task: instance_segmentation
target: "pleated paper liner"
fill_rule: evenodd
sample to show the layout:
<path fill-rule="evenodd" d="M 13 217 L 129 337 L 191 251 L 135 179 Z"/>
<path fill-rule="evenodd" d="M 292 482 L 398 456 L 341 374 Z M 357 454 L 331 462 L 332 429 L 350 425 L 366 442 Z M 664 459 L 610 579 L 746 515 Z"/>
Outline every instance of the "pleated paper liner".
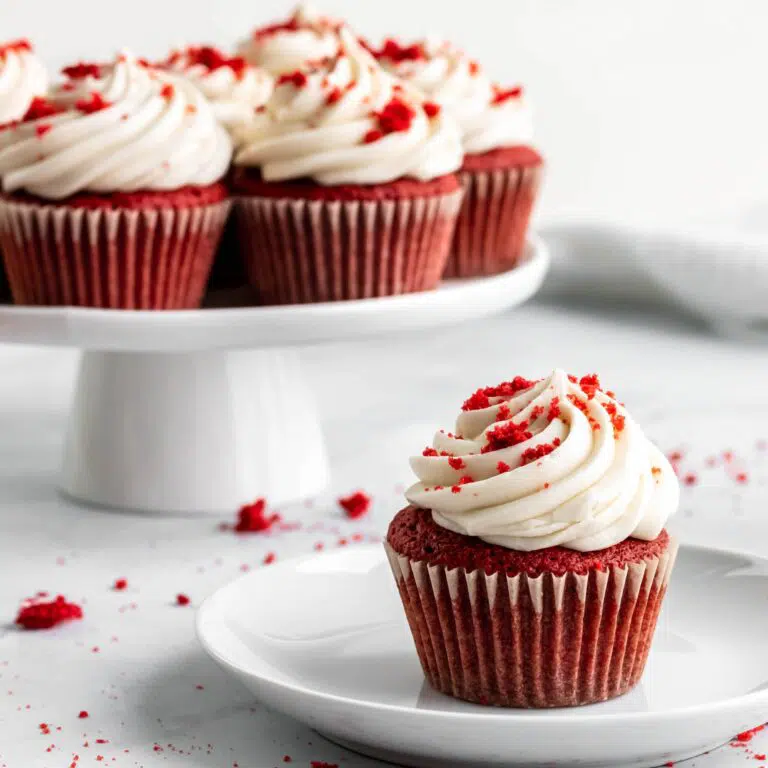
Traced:
<path fill-rule="evenodd" d="M 445 694 L 480 704 L 514 708 L 572 707 L 607 700 L 624 694 L 637 685 L 643 673 L 660 610 L 677 553 L 678 543 L 670 538 L 669 547 L 660 557 L 586 574 L 542 575 L 534 578 L 523 574 L 513 576 L 433 566 L 398 555 L 389 544 L 385 545 L 423 670 L 430 686 Z"/>
<path fill-rule="evenodd" d="M 350 201 L 332 200 L 306 200 L 252 196 L 242 196 L 236 203 L 241 246 L 249 280 L 266 304 L 284 304 L 362 299 L 428 290 L 436 287 L 441 279 L 449 253 L 462 197 L 461 190 L 445 194 L 412 198 Z"/>
<path fill-rule="evenodd" d="M 51 205 L 0 199 L 0 243 L 15 304 L 32 305 L 66 305 L 121 309 L 182 309 L 199 307 L 203 296 L 215 253 L 227 219 L 230 204 L 227 200 L 193 207 L 133 209 L 90 208 L 61 205 Z"/>
<path fill-rule="evenodd" d="M 460 211 L 451 255 L 447 264 L 446 277 L 473 277 L 500 273 L 515 267 L 524 256 L 526 235 L 543 174 L 543 167 L 539 165 L 460 172 L 458 176 L 465 192 L 464 203 Z"/>

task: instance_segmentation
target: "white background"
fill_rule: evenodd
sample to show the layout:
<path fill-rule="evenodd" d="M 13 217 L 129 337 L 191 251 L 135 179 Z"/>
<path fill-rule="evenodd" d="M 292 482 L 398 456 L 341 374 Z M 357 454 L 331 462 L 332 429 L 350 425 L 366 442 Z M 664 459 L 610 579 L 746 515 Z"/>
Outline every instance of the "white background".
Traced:
<path fill-rule="evenodd" d="M 578 213 L 602 219 L 668 219 L 679 215 L 703 216 L 760 209 L 766 199 L 768 106 L 766 96 L 768 4 L 761 0 L 474 0 L 460 3 L 441 0 L 324 0 L 320 9 L 347 18 L 360 32 L 377 39 L 386 34 L 406 35 L 432 31 L 451 37 L 478 58 L 500 81 L 524 81 L 537 109 L 538 136 L 549 161 L 550 173 L 540 214 L 549 221 Z M 231 45 L 257 24 L 287 14 L 290 5 L 282 0 L 218 0 L 67 0 L 3 0 L 0 10 L 2 37 L 29 36 L 53 65 L 81 58 L 105 58 L 122 45 L 151 57 L 162 55 L 170 45 L 188 41 Z"/>

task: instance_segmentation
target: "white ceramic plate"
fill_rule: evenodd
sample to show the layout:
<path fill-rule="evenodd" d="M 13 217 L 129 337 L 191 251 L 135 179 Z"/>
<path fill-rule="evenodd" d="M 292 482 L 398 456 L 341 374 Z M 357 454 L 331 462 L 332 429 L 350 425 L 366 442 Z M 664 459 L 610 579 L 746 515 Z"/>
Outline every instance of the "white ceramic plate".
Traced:
<path fill-rule="evenodd" d="M 768 630 L 768 560 L 710 549 L 682 547 L 644 680 L 635 691 L 615 701 L 583 708 L 542 711 L 494 710 L 454 700 L 426 687 L 382 548 L 366 546 L 303 558 L 264 568 L 221 589 L 204 603 L 198 615 L 198 633 L 205 648 L 217 662 L 248 686 L 262 703 L 308 724 L 335 742 L 373 757 L 420 768 L 587 766 L 640 768 L 688 758 L 726 742 L 738 732 L 768 720 L 768 656 L 763 649 Z"/>
<path fill-rule="evenodd" d="M 501 275 L 477 279 L 445 281 L 437 290 L 375 299 L 298 305 L 176 311 L 130 311 L 64 307 L 0 306 L 0 342 L 81 347 L 85 349 L 111 351 L 177 352 L 247 348 L 280 347 L 361 338 L 376 334 L 432 328 L 479 318 L 523 304 L 538 291 L 548 271 L 550 260 L 546 247 L 540 239 L 532 237 L 528 240 L 525 258 L 519 266 Z"/>

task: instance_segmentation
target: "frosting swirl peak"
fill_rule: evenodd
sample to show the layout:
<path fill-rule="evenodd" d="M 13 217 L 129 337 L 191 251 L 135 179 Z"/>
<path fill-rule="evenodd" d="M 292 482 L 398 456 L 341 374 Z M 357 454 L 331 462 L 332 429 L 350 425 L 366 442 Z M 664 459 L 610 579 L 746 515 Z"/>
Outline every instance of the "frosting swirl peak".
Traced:
<path fill-rule="evenodd" d="M 45 67 L 35 54 L 30 43 L 25 40 L 17 40 L 0 46 L 0 123 L 6 123 L 23 118 L 34 97 L 43 95 L 47 87 L 48 77 Z"/>
<path fill-rule="evenodd" d="M 557 369 L 548 378 L 534 382 L 519 378 L 495 388 L 480 390 L 465 403 L 454 434 L 438 432 L 431 447 L 410 461 L 419 481 L 405 493 L 411 503 L 431 510 L 436 523 L 450 530 L 514 550 L 533 551 L 558 545 L 581 552 L 604 549 L 631 537 L 651 541 L 658 536 L 679 502 L 679 486 L 673 470 L 665 456 L 649 441 L 612 393 L 603 392 L 595 375 L 576 379 Z"/>

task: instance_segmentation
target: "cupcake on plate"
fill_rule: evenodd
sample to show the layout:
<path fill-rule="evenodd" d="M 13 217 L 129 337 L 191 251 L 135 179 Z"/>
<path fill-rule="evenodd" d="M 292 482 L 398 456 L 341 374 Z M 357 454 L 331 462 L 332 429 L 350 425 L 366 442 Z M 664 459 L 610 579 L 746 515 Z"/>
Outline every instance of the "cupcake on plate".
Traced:
<path fill-rule="evenodd" d="M 249 38 L 243 41 L 238 48 L 238 54 L 254 65 L 262 68 L 278 76 L 302 67 L 308 62 L 321 60 L 335 55 L 339 45 L 339 33 L 343 25 L 341 21 L 320 15 L 310 3 L 302 3 L 296 9 L 289 19 L 255 29 Z"/>
<path fill-rule="evenodd" d="M 431 289 L 438 284 L 448 256 L 461 199 L 460 185 L 454 173 L 462 162 L 460 139 L 455 122 L 385 72 L 346 28 L 340 32 L 340 49 L 331 57 L 280 76 L 267 108 L 254 119 L 234 160 L 233 187 L 236 194 L 241 243 L 250 281 L 266 303 L 296 303 L 368 298 Z"/>
<path fill-rule="evenodd" d="M 274 78 L 264 70 L 249 63 L 241 56 L 231 57 L 213 46 L 189 46 L 174 51 L 159 66 L 188 79 L 201 90 L 212 105 L 215 115 L 236 140 L 240 128 L 251 120 L 254 112 L 264 105 L 272 94 Z"/>
<path fill-rule="evenodd" d="M 0 200 L 0 241 L 15 302 L 23 304 L 51 304 L 126 309 L 176 309 L 198 307 L 229 209 L 226 187 L 221 182 L 228 169 L 233 146 L 202 93 L 187 81 L 151 67 L 123 53 L 111 64 L 78 64 L 64 69 L 65 79 L 42 98 L 35 99 L 19 123 L 7 125 L 0 133 L 0 175 L 4 192 Z"/>
<path fill-rule="evenodd" d="M 518 264 L 524 255 L 526 233 L 542 175 L 543 160 L 533 145 L 532 113 L 521 86 L 506 88 L 494 85 L 477 62 L 449 42 L 428 38 L 405 46 L 392 39 L 387 40 L 377 55 L 383 67 L 420 90 L 429 99 L 439 104 L 457 120 L 461 129 L 465 160 L 459 176 L 466 193 L 446 274 L 453 277 L 470 277 L 493 274 L 509 270 Z"/>
<path fill-rule="evenodd" d="M 458 698 L 494 706 L 536 708 L 575 706 L 606 700 L 626 693 L 640 681 L 678 547 L 663 526 L 680 501 L 676 475 L 665 457 L 646 437 L 612 393 L 603 391 L 595 374 L 578 379 L 558 369 L 545 379 L 530 382 L 521 377 L 477 392 L 465 402 L 454 433 L 437 432 L 432 446 L 410 462 L 420 481 L 405 493 L 411 505 L 397 514 L 389 528 L 386 547 L 425 676 L 434 689 Z"/>

